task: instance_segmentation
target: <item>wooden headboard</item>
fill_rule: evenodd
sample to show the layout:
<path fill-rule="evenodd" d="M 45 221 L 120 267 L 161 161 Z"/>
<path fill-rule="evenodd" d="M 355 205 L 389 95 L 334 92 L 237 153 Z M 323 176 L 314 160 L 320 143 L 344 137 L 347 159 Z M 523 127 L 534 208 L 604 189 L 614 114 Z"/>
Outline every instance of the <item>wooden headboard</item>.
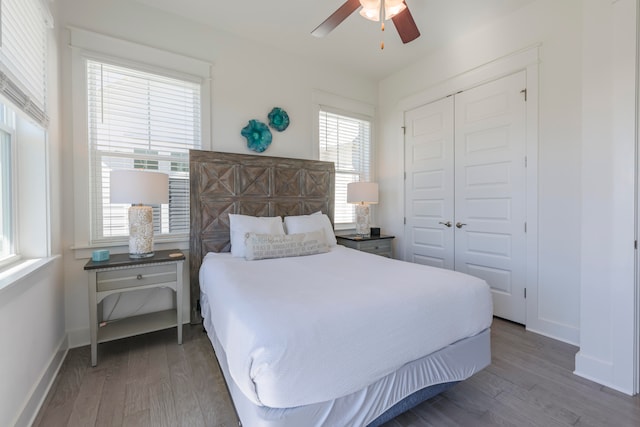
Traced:
<path fill-rule="evenodd" d="M 230 248 L 229 213 L 256 216 L 281 216 L 310 214 L 319 211 L 327 214 L 333 224 L 335 180 L 334 164 L 330 162 L 215 152 L 211 151 L 190 150 L 190 281 L 191 323 L 200 323 L 201 319 L 197 304 L 199 297 L 199 270 L 203 257 L 209 252 L 228 252 Z"/>

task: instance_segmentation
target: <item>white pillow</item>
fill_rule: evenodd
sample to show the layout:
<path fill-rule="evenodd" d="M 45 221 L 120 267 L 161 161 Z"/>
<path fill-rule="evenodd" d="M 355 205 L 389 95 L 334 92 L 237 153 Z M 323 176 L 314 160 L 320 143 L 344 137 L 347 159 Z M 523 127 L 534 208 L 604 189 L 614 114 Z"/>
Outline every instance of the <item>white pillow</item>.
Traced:
<path fill-rule="evenodd" d="M 295 234 L 312 232 L 319 229 L 323 229 L 325 231 L 325 235 L 327 242 L 330 247 L 338 245 L 332 225 L 327 215 L 321 212 L 317 212 L 311 215 L 290 216 L 284 217 L 285 226 L 288 234 Z"/>
<path fill-rule="evenodd" d="M 245 240 L 246 234 L 250 232 L 268 234 L 276 234 L 285 235 L 281 217 L 258 217 L 236 214 L 229 214 L 230 226 L 231 255 L 235 257 L 245 257 Z"/>
<path fill-rule="evenodd" d="M 329 248 L 326 241 L 324 230 L 320 229 L 310 233 L 306 233 L 282 235 L 248 233 L 245 242 L 246 249 L 245 258 L 248 260 L 253 260 L 310 255 L 328 252 Z"/>

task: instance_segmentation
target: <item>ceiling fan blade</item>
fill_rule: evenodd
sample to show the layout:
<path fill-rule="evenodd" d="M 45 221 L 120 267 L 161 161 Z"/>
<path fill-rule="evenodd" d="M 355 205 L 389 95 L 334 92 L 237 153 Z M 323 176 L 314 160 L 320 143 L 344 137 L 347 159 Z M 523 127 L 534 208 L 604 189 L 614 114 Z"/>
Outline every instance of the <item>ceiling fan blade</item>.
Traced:
<path fill-rule="evenodd" d="M 327 35 L 356 10 L 361 6 L 359 0 L 348 0 L 342 5 L 336 11 L 317 27 L 313 30 L 311 34 L 317 37 L 323 37 Z"/>
<path fill-rule="evenodd" d="M 414 40 L 420 36 L 419 30 L 410 12 L 408 7 L 401 12 L 392 18 L 392 20 L 399 34 L 401 39 L 404 44 L 408 43 Z"/>

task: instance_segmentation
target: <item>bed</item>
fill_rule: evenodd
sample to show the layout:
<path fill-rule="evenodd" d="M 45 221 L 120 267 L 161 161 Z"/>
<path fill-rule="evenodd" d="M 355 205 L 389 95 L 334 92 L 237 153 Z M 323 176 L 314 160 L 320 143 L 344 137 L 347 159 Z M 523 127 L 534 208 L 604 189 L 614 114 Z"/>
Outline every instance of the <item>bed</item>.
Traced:
<path fill-rule="evenodd" d="M 192 310 L 192 320 L 202 321 L 211 341 L 241 423 L 247 427 L 328 426 L 377 426 L 477 372 L 490 364 L 489 329 L 492 317 L 491 296 L 485 281 L 455 272 L 384 258 L 336 245 L 325 230 L 332 224 L 334 181 L 333 164 L 324 162 L 200 151 L 191 151 L 191 221 L 190 266 L 192 307 L 200 307 L 200 313 Z M 269 228 L 278 216 L 285 218 L 289 233 L 246 233 L 238 226 L 240 220 L 249 222 L 271 218 Z M 308 255 L 259 252 L 268 238 L 279 244 L 301 238 L 295 246 L 311 250 Z M 238 256 L 238 229 L 246 238 L 243 256 Z"/>

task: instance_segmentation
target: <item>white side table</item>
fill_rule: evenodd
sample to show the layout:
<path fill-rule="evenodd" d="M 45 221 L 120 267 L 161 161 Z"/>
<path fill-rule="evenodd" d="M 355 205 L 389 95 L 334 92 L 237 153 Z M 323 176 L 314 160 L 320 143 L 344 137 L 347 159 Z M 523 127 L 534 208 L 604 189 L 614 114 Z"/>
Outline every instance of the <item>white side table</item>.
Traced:
<path fill-rule="evenodd" d="M 97 262 L 90 260 L 83 268 L 89 272 L 89 298 L 91 357 L 91 366 L 97 366 L 97 344 L 117 339 L 173 327 L 177 327 L 177 342 L 182 345 L 182 279 L 183 265 L 185 258 L 184 254 L 178 250 L 164 250 L 155 252 L 153 257 L 141 259 L 130 259 L 128 254 L 121 254 L 111 255 L 109 260 Z M 98 309 L 105 297 L 113 294 L 153 288 L 171 288 L 176 294 L 176 308 L 134 316 L 100 326 L 101 321 L 98 316 Z"/>

